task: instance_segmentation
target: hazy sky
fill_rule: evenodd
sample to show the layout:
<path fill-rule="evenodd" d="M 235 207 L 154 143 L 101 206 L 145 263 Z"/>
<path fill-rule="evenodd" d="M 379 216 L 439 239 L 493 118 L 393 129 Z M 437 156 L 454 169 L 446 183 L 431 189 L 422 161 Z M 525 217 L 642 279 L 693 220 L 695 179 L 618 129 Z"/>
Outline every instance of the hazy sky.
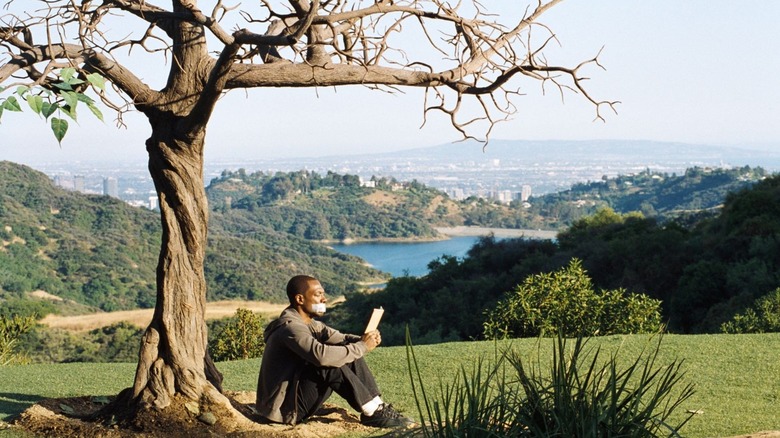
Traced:
<path fill-rule="evenodd" d="M 591 69 L 589 87 L 595 97 L 621 101 L 617 115 L 606 113 L 607 123 L 594 122 L 594 109 L 577 96 L 569 95 L 564 102 L 550 89 L 545 97 L 537 85 L 524 86 L 528 95 L 518 100 L 519 111 L 513 120 L 497 127 L 492 136 L 497 139 L 639 139 L 780 149 L 780 29 L 780 0 L 567 0 L 546 14 L 542 22 L 555 30 L 562 47 L 551 52 L 551 61 L 569 62 L 591 58 L 604 46 L 600 59 L 607 71 Z M 394 95 L 352 87 L 315 89 L 232 91 L 219 103 L 208 130 L 206 159 L 289 157 L 381 152 L 446 143 L 460 138 L 443 117 L 434 115 L 422 129 L 422 92 L 417 89 Z M 116 129 L 109 114 L 104 125 L 83 114 L 79 126 L 73 126 L 60 148 L 46 125 L 29 111 L 21 115 L 4 113 L 0 127 L 0 158 L 31 164 L 42 162 L 115 158 L 145 164 L 144 141 L 149 133 L 148 123 L 139 115 L 127 117 L 128 129 Z M 522 1 L 509 0 L 484 0 L 500 14 Z"/>

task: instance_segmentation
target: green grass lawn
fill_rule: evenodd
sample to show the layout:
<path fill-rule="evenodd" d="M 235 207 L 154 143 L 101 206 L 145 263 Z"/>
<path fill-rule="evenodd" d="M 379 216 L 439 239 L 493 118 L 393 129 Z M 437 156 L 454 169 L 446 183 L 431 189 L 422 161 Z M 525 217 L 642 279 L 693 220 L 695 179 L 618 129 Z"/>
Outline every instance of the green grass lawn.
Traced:
<path fill-rule="evenodd" d="M 698 412 L 682 431 L 684 437 L 722 437 L 766 430 L 780 430 L 780 334 L 755 335 L 667 335 L 663 337 L 658 363 L 665 365 L 674 360 L 684 360 L 685 381 L 695 384 L 696 394 L 683 404 L 683 409 Z M 111 395 L 132 384 L 136 364 L 95 364 L 77 363 L 69 364 L 0 367 L 0 420 L 7 421 L 33 403 L 44 398 L 89 395 Z M 515 348 L 532 362 L 549 360 L 553 339 L 523 339 L 498 343 L 486 342 L 466 342 L 419 346 L 415 347 L 415 353 L 429 394 L 436 392 L 440 382 L 450 383 L 461 366 L 470 367 L 477 357 L 493 357 L 497 349 Z M 412 394 L 404 347 L 382 347 L 366 356 L 376 375 L 385 398 L 410 416 L 417 417 L 415 403 Z M 219 363 L 218 367 L 225 376 L 225 388 L 231 390 L 255 391 L 260 359 L 249 360 Z M 654 348 L 649 336 L 632 335 L 592 338 L 587 345 L 602 348 L 602 354 L 619 350 L 619 358 L 626 358 L 626 362 L 638 355 L 642 348 Z M 330 401 L 347 406 L 337 396 Z"/>

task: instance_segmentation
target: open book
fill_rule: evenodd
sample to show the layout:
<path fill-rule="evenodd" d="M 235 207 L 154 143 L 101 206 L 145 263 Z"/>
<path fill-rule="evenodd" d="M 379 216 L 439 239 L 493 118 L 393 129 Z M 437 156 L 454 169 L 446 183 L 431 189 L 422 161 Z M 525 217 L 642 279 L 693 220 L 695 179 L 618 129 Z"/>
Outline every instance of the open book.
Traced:
<path fill-rule="evenodd" d="M 374 309 L 366 327 L 364 333 L 367 333 L 376 330 L 384 312 L 384 309 L 381 307 Z"/>

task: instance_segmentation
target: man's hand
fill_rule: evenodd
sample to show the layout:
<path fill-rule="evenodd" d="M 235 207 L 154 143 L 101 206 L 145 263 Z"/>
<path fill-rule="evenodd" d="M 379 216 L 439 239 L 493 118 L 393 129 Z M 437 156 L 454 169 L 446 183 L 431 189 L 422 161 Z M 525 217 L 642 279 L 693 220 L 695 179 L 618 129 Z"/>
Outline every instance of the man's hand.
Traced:
<path fill-rule="evenodd" d="M 362 340 L 367 346 L 369 352 L 378 346 L 381 342 L 381 336 L 379 331 L 375 330 L 362 335 Z"/>

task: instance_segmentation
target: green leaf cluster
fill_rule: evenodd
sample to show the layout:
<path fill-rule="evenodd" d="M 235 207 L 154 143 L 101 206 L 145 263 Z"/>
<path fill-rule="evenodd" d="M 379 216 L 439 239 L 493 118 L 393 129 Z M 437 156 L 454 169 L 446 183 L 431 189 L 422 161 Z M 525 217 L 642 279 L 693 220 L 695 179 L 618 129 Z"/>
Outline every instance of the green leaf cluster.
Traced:
<path fill-rule="evenodd" d="M 0 120 L 4 111 L 22 112 L 20 100 L 26 101 L 29 109 L 44 119 L 50 121 L 50 127 L 57 141 L 61 143 L 69 128 L 69 123 L 65 116 L 72 120 L 77 121 L 77 109 L 82 102 L 95 117 L 102 121 L 104 116 L 94 100 L 83 92 L 88 84 L 100 91 L 105 91 L 105 80 L 99 73 L 80 74 L 73 68 L 68 67 L 58 71 L 59 79 L 54 82 L 52 87 L 32 86 L 33 87 L 20 86 L 15 89 L 10 96 L 4 98 L 0 97 Z M 5 90 L 0 89 L 0 94 Z"/>
<path fill-rule="evenodd" d="M 669 320 L 669 329 L 683 333 L 718 332 L 722 324 L 780 285 L 780 183 L 780 176 L 771 176 L 746 188 L 730 193 L 718 214 L 700 219 L 692 224 L 677 222 L 660 223 L 652 219 L 612 214 L 613 221 L 579 222 L 558 236 L 561 253 L 580 258 L 595 284 L 602 288 L 624 287 L 662 301 L 664 318 Z"/>

